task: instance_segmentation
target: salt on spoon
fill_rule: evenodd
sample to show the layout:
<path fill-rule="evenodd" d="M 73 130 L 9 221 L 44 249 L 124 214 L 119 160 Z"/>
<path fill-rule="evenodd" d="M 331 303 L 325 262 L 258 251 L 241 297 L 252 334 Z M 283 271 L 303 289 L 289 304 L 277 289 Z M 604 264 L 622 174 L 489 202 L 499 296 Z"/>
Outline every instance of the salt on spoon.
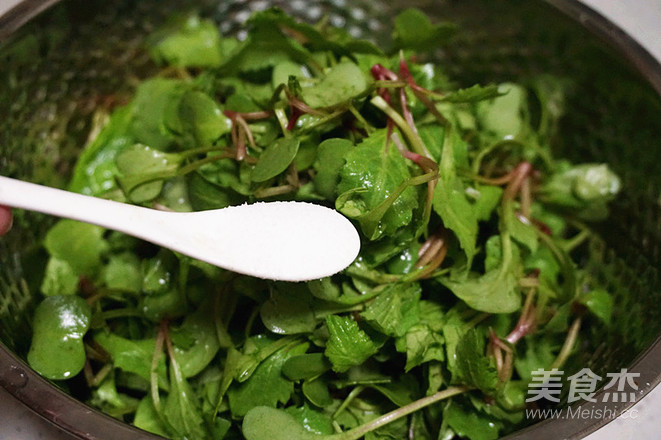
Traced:
<path fill-rule="evenodd" d="M 326 277 L 342 270 L 356 258 L 360 248 L 360 237 L 351 222 L 336 211 L 319 205 L 301 202 L 263 202 L 214 210 L 185 213 L 156 210 L 79 194 L 0 176 L 0 204 L 94 224 L 131 235 L 189 256 L 238 273 L 274 280 L 303 281 Z"/>

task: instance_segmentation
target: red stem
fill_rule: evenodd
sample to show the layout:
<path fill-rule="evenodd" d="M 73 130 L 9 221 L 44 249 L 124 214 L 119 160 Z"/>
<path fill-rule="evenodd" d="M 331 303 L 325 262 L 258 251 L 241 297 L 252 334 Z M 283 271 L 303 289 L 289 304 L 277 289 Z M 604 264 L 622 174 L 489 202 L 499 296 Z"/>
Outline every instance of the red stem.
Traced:
<path fill-rule="evenodd" d="M 532 166 L 529 162 L 525 161 L 519 164 L 512 172 L 510 175 L 510 180 L 504 194 L 504 198 L 509 200 L 513 200 L 516 194 L 519 190 L 521 186 L 523 181 L 528 175 L 532 170 Z"/>

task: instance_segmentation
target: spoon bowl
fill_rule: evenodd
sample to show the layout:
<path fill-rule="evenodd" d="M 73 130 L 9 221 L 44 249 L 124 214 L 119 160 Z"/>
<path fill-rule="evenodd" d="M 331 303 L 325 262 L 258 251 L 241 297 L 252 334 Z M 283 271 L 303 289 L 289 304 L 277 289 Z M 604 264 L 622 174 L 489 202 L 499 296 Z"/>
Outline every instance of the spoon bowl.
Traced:
<path fill-rule="evenodd" d="M 238 273 L 268 279 L 288 281 L 305 281 L 329 276 L 345 268 L 355 259 L 360 248 L 360 237 L 351 222 L 333 209 L 305 202 L 263 202 L 197 212 L 174 212 L 151 209 L 79 194 L 0 176 L 0 204 L 90 223 L 137 237 L 180 253 Z"/>

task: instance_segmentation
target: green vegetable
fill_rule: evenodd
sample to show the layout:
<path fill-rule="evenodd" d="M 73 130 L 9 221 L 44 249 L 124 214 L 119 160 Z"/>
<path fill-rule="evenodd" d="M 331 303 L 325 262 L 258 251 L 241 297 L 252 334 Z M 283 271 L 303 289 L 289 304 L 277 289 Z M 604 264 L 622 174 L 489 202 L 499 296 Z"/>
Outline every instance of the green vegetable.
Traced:
<path fill-rule="evenodd" d="M 212 67 L 220 65 L 222 59 L 221 38 L 216 25 L 212 21 L 201 19 L 195 14 L 173 17 L 163 28 L 156 31 L 150 38 L 150 51 L 153 58 L 161 63 L 184 67 Z"/>
<path fill-rule="evenodd" d="M 255 182 L 263 182 L 278 175 L 287 169 L 295 157 L 300 145 L 300 141 L 295 138 L 280 138 L 268 147 L 263 153 L 258 164 L 253 168 L 252 179 Z"/>
<path fill-rule="evenodd" d="M 194 14 L 178 15 L 148 38 L 146 51 L 163 70 L 152 78 L 140 78 L 131 102 L 95 120 L 95 133 L 75 164 L 70 189 L 83 193 L 175 211 L 206 210 L 265 200 L 299 200 L 333 207 L 353 221 L 361 233 L 362 248 L 356 261 L 340 274 L 304 283 L 280 283 L 241 276 L 101 228 L 70 221 L 56 222 L 42 242 L 48 258 L 39 287 L 44 297 L 35 312 L 28 362 L 47 379 L 67 381 L 84 370 L 71 390 L 87 382 L 86 403 L 148 431 L 170 438 L 327 439 L 444 438 L 494 439 L 524 425 L 525 393 L 535 370 L 571 367 L 583 321 L 595 333 L 610 325 L 614 301 L 605 287 L 579 267 L 594 232 L 590 222 L 603 217 L 620 188 L 620 180 L 605 164 L 572 164 L 553 155 L 571 79 L 543 75 L 516 82 L 458 87 L 443 65 L 430 64 L 427 54 L 459 32 L 453 24 L 433 24 L 420 10 L 406 9 L 394 21 L 392 54 L 321 22 L 317 25 L 301 23 L 276 8 L 252 14 L 243 40 L 220 36 L 215 23 Z"/>
<path fill-rule="evenodd" d="M 369 239 L 374 240 L 384 235 L 392 235 L 400 228 L 410 223 L 413 217 L 413 210 L 419 205 L 415 187 L 410 187 L 400 190 L 400 184 L 413 176 L 410 166 L 394 147 L 388 144 L 385 129 L 372 134 L 345 155 L 346 164 L 340 172 L 340 180 L 337 186 L 338 197 L 336 203 L 337 209 L 348 217 L 359 219 L 364 233 Z M 399 193 L 387 210 L 376 218 L 371 217 L 369 213 L 374 213 L 392 194 Z"/>
<path fill-rule="evenodd" d="M 86 358 L 82 340 L 90 325 L 91 311 L 88 305 L 82 298 L 72 295 L 65 296 L 51 296 L 42 301 L 35 311 L 34 317 L 33 336 L 27 358 L 31 366 L 44 377 L 56 380 L 67 379 L 75 376 L 81 371 L 85 363 Z"/>
<path fill-rule="evenodd" d="M 423 50 L 432 48 L 437 46 L 445 41 L 455 33 L 456 28 L 453 24 L 445 23 L 434 25 L 425 14 L 416 9 L 407 9 L 400 14 L 395 20 L 394 27 L 394 38 L 400 47 Z"/>
<path fill-rule="evenodd" d="M 302 98 L 311 108 L 330 107 L 345 103 L 365 91 L 367 86 L 364 72 L 361 71 L 356 64 L 349 62 L 345 62 L 331 67 L 321 81 L 313 86 L 302 90 Z"/>
<path fill-rule="evenodd" d="M 361 330 L 353 319 L 346 317 L 332 315 L 327 317 L 326 322 L 327 327 L 330 334 L 330 338 L 326 345 L 325 354 L 331 362 L 335 371 L 343 372 L 354 366 L 359 365 L 378 351 L 377 347 L 365 332 Z"/>
<path fill-rule="evenodd" d="M 192 133 L 198 145 L 209 145 L 215 143 L 223 135 L 230 132 L 232 123 L 231 120 L 224 115 L 219 105 L 210 97 L 204 93 L 197 91 L 189 91 L 183 95 L 179 104 L 178 115 L 182 122 Z"/>
<path fill-rule="evenodd" d="M 51 257 L 69 265 L 74 272 L 86 276 L 94 276 L 102 268 L 102 257 L 108 248 L 108 244 L 103 238 L 104 231 L 101 227 L 69 220 L 60 220 L 47 234 L 44 245 Z"/>

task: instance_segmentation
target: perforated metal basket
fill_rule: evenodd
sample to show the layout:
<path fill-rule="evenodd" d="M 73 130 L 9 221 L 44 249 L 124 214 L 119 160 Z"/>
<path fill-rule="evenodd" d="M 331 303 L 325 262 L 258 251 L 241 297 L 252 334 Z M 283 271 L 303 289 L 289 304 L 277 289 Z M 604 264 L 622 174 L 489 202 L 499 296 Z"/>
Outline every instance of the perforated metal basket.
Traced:
<path fill-rule="evenodd" d="M 659 382 L 661 375 L 661 282 L 658 271 L 661 260 L 661 99 L 661 67 L 650 55 L 613 25 L 577 2 L 566 0 L 535 1 L 439 0 L 314 0 L 92 1 L 27 0 L 0 19 L 2 63 L 0 67 L 0 174 L 53 186 L 63 186 L 80 149 L 88 137 L 95 108 L 130 93 L 137 77 L 145 77 L 154 67 L 140 49 L 143 38 L 175 9 L 195 7 L 216 20 L 224 34 L 238 34 L 250 11 L 278 5 L 305 20 L 315 21 L 325 14 L 333 25 L 346 27 L 352 34 L 387 43 L 392 16 L 403 7 L 419 6 L 435 18 L 456 21 L 463 29 L 457 42 L 436 55 L 457 81 L 467 84 L 518 79 L 536 73 L 570 74 L 578 84 L 567 104 L 569 111 L 563 123 L 559 154 L 580 161 L 606 161 L 623 177 L 624 189 L 608 221 L 597 226 L 604 240 L 593 242 L 584 266 L 607 286 L 616 298 L 612 329 L 606 332 L 596 327 L 573 361 L 596 372 L 617 371 L 622 367 L 639 374 L 639 399 Z M 46 259 L 37 245 L 52 219 L 32 213 L 17 213 L 14 229 L 0 241 L 0 385 L 44 418 L 82 439 L 156 438 L 87 407 L 38 376 L 23 361 L 30 340 L 30 322 L 38 291 L 38 274 Z M 563 420 L 549 420 L 514 434 L 510 438 L 554 439 L 580 437 L 595 429 L 606 420 L 570 418 Z M 594 408 L 605 407 L 620 413 L 634 402 L 594 404 Z M 23 50 L 11 51 L 20 44 Z"/>

